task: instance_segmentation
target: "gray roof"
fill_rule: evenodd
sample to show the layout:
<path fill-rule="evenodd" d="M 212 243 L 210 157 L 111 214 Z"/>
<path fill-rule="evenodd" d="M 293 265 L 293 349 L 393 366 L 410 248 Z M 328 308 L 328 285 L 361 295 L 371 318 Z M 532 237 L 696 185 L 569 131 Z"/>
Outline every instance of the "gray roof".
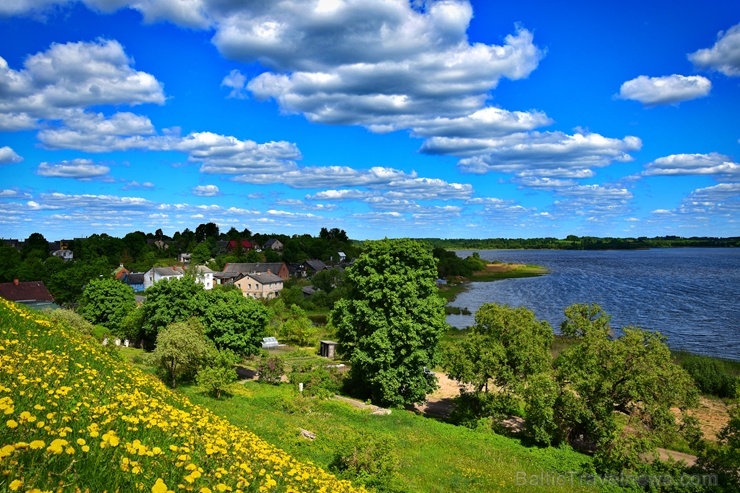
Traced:
<path fill-rule="evenodd" d="M 313 270 L 317 272 L 328 268 L 326 264 L 323 261 L 314 259 L 315 260 L 306 260 L 305 263 L 306 265 L 310 266 Z"/>
<path fill-rule="evenodd" d="M 182 270 L 178 268 L 174 267 L 158 267 L 153 269 L 153 271 L 161 276 L 180 276 L 184 274 Z"/>
<path fill-rule="evenodd" d="M 244 276 L 249 277 L 263 284 L 283 283 L 283 279 L 275 274 L 264 272 L 259 272 L 255 273 L 249 273 Z"/>
<path fill-rule="evenodd" d="M 128 284 L 144 284 L 145 280 L 145 273 L 129 273 L 125 275 L 125 282 Z"/>
<path fill-rule="evenodd" d="M 283 265 L 282 261 L 277 263 L 227 263 L 222 272 L 225 274 L 241 274 L 261 272 L 266 272 L 269 270 L 274 274 L 278 273 Z"/>

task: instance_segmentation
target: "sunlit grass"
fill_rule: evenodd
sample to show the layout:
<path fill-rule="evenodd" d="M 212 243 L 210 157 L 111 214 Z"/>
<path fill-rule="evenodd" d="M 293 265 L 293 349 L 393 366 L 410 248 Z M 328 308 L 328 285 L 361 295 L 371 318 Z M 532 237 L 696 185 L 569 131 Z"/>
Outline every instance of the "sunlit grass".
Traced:
<path fill-rule="evenodd" d="M 157 493 L 180 491 L 214 492 L 237 491 L 356 491 L 349 482 L 339 480 L 316 466 L 299 462 L 283 451 L 253 434 L 218 417 L 204 407 L 192 404 L 187 397 L 171 391 L 160 382 L 119 357 L 116 349 L 103 347 L 93 339 L 56 322 L 52 323 L 41 314 L 0 299 L 0 472 L 0 491 L 65 492 L 141 491 Z"/>
<path fill-rule="evenodd" d="M 442 493 L 457 491 L 475 492 L 592 491 L 597 489 L 579 483 L 578 472 L 589 468 L 590 458 L 569 449 L 526 447 L 515 439 L 494 434 L 491 430 L 476 431 L 427 418 L 404 410 L 393 410 L 390 415 L 372 415 L 369 410 L 359 409 L 343 402 L 303 397 L 289 383 L 277 386 L 248 381 L 240 393 L 228 399 L 214 400 L 196 387 L 185 387 L 181 389 L 192 401 L 204 406 L 238 426 L 246 428 L 273 444 L 278 444 L 295 457 L 327 467 L 347 437 L 364 436 L 387 437 L 393 440 L 400 461 L 398 473 L 404 491 Z M 316 440 L 309 440 L 300 435 L 301 428 L 316 433 Z M 560 478 L 563 484 L 543 483 L 549 479 Z M 523 485 L 524 478 L 532 481 Z"/>

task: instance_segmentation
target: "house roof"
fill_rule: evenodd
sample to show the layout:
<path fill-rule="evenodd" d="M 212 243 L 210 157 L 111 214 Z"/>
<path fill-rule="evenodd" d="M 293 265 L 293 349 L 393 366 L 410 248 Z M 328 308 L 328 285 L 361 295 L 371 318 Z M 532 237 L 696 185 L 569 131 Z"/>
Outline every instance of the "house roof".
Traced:
<path fill-rule="evenodd" d="M 206 266 L 202 265 L 201 265 L 197 265 L 196 268 L 197 272 L 203 274 L 212 273 L 215 272 Z"/>
<path fill-rule="evenodd" d="M 232 275 L 260 272 L 267 272 L 268 270 L 274 274 L 278 274 L 283 265 L 282 261 L 277 263 L 226 263 L 222 272 L 225 274 L 234 274 Z"/>
<path fill-rule="evenodd" d="M 160 276 L 182 276 L 184 273 L 181 268 L 177 267 L 156 267 L 151 270 L 156 273 Z"/>
<path fill-rule="evenodd" d="M 243 248 L 248 249 L 252 249 L 255 245 L 255 244 L 248 240 L 241 240 L 241 244 Z M 231 250 L 237 247 L 237 240 L 230 240 L 227 244 L 227 249 Z"/>
<path fill-rule="evenodd" d="M 283 283 L 283 279 L 275 274 L 264 272 L 259 272 L 255 273 L 248 273 L 243 276 L 248 277 L 261 283 L 262 284 L 266 284 Z"/>
<path fill-rule="evenodd" d="M 328 268 L 324 262 L 323 261 L 314 259 L 315 260 L 306 260 L 305 263 L 307 265 L 312 269 L 317 272 Z"/>
<path fill-rule="evenodd" d="M 265 242 L 264 247 L 270 247 L 275 244 L 278 243 L 280 243 L 278 239 L 273 239 L 270 239 Z"/>
<path fill-rule="evenodd" d="M 311 295 L 315 294 L 316 290 L 312 285 L 310 285 L 302 288 L 302 293 L 307 296 L 311 296 Z"/>
<path fill-rule="evenodd" d="M 128 273 L 125 277 L 125 282 L 130 285 L 135 284 L 144 284 L 145 280 L 145 273 Z"/>
<path fill-rule="evenodd" d="M 0 283 L 0 297 L 4 298 L 11 301 L 22 302 L 27 302 L 42 301 L 55 302 L 52 296 L 42 281 L 34 281 L 18 282 L 17 281 L 6 283 Z"/>

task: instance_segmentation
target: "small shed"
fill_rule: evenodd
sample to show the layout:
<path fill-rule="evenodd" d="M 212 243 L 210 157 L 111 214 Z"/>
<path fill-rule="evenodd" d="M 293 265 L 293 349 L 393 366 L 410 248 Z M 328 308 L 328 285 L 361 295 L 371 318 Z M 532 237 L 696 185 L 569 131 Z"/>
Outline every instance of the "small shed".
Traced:
<path fill-rule="evenodd" d="M 320 343 L 320 353 L 322 357 L 333 359 L 335 358 L 335 353 L 337 342 L 326 340 L 322 340 Z"/>

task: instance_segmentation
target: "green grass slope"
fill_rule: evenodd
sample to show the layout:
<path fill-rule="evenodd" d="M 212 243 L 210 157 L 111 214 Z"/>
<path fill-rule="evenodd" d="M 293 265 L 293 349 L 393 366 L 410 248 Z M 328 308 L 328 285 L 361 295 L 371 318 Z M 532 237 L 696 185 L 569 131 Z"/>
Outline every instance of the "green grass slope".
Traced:
<path fill-rule="evenodd" d="M 142 372 L 118 357 L 115 349 L 106 349 L 92 339 L 57 322 L 51 322 L 41 314 L 0 299 L 0 491 L 51 492 L 143 492 L 162 493 L 178 491 L 214 492 L 263 491 L 294 492 L 305 491 L 342 492 L 361 491 L 310 464 L 297 461 L 282 450 L 217 416 L 205 408 L 191 403 L 187 397 L 171 391 L 153 377 Z"/>
<path fill-rule="evenodd" d="M 195 386 L 182 388 L 192 401 L 204 406 L 238 426 L 246 428 L 273 444 L 278 444 L 293 456 L 323 466 L 330 464 L 336 452 L 349 443 L 362 444 L 374 439 L 389 439 L 393 444 L 398 457 L 397 482 L 399 491 L 420 492 L 464 492 L 596 491 L 606 485 L 612 491 L 622 491 L 610 484 L 596 485 L 582 472 L 590 470 L 591 459 L 570 449 L 525 447 L 518 440 L 494 434 L 489 430 L 477 431 L 445 423 L 404 410 L 393 410 L 390 415 L 373 415 L 370 410 L 362 409 L 331 399 L 323 400 L 301 396 L 289 383 L 276 386 L 254 382 L 249 382 L 242 386 L 243 391 L 223 400 L 211 399 Z M 316 433 L 316 440 L 308 440 L 300 435 L 301 429 Z"/>

